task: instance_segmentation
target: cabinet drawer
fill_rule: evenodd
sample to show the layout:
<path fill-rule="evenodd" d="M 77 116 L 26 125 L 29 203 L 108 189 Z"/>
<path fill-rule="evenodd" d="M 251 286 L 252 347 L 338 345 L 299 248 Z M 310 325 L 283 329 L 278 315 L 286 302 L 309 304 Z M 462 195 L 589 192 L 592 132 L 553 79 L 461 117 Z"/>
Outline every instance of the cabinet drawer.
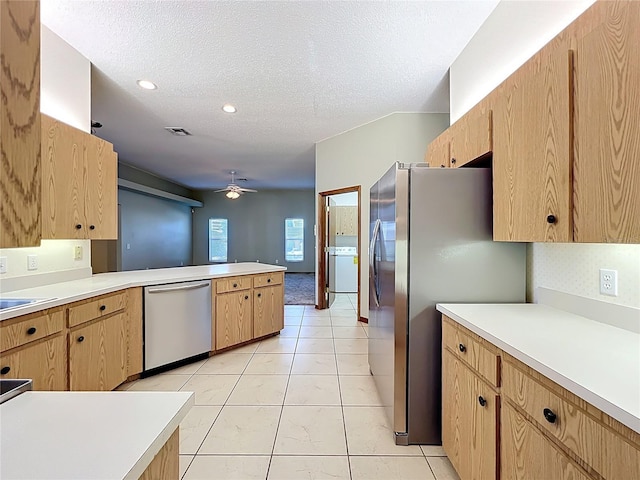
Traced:
<path fill-rule="evenodd" d="M 569 450 L 606 479 L 640 478 L 640 446 L 634 447 L 619 435 L 600 423 L 577 406 L 560 397 L 549 388 L 535 380 L 509 362 L 505 362 L 503 368 L 503 394 L 526 413 L 546 432 L 557 439 Z"/>
<path fill-rule="evenodd" d="M 223 293 L 242 290 L 250 289 L 252 284 L 252 280 L 250 276 L 240 276 L 238 277 L 230 277 L 222 279 L 216 281 L 216 293 Z"/>
<path fill-rule="evenodd" d="M 14 319 L 6 320 L 0 324 L 0 351 L 2 352 L 28 343 L 61 331 L 63 327 L 64 317 L 62 309 L 58 309 L 35 313 Z"/>
<path fill-rule="evenodd" d="M 265 274 L 261 275 L 257 275 L 253 277 L 253 287 L 260 287 L 270 285 L 278 285 L 283 283 L 283 272 L 275 272 L 273 273 Z"/>
<path fill-rule="evenodd" d="M 496 354 L 481 344 L 481 342 L 472 337 L 472 333 L 467 331 L 446 316 L 443 316 L 443 329 L 442 333 L 443 345 L 448 348 L 492 385 L 496 387 L 500 385 L 500 357 Z"/>
<path fill-rule="evenodd" d="M 73 327 L 100 317 L 109 315 L 125 308 L 127 296 L 126 292 L 122 291 L 117 293 L 95 298 L 88 301 L 72 304 L 68 309 L 68 326 Z"/>

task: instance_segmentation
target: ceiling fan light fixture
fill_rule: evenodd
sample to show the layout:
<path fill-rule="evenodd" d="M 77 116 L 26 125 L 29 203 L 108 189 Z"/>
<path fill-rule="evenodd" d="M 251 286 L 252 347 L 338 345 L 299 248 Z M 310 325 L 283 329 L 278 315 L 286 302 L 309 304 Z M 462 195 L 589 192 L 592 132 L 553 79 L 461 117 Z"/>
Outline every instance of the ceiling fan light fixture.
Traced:
<path fill-rule="evenodd" d="M 238 192 L 234 191 L 229 191 L 226 193 L 226 197 L 230 199 L 235 199 L 239 198 L 240 194 Z"/>
<path fill-rule="evenodd" d="M 137 84 L 142 88 L 148 90 L 154 90 L 158 88 L 157 85 L 152 82 L 148 80 L 140 79 L 142 80 L 137 80 Z"/>
<path fill-rule="evenodd" d="M 222 106 L 222 110 L 226 113 L 236 113 L 237 111 L 236 107 L 230 104 L 225 104 Z"/>

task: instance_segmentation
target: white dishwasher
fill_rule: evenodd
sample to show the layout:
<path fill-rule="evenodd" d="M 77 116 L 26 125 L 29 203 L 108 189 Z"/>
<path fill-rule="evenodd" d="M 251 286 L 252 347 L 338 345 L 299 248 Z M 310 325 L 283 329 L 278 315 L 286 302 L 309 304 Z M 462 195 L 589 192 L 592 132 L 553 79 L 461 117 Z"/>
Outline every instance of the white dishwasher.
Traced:
<path fill-rule="evenodd" d="M 144 371 L 149 370 L 191 357 L 211 351 L 212 345 L 211 284 L 209 280 L 150 286 L 144 288 Z"/>

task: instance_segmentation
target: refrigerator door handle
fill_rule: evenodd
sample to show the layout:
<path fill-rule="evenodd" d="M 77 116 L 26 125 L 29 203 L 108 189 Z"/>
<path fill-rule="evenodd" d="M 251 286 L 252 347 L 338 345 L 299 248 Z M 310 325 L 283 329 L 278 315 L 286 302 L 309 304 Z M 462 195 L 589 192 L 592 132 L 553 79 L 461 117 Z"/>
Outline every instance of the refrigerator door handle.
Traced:
<path fill-rule="evenodd" d="M 380 228 L 381 223 L 380 219 L 376 219 L 373 230 L 370 244 L 369 253 L 369 274 L 370 282 L 376 307 L 380 307 L 379 298 L 376 263 L 375 256 L 375 247 L 378 239 Z"/>

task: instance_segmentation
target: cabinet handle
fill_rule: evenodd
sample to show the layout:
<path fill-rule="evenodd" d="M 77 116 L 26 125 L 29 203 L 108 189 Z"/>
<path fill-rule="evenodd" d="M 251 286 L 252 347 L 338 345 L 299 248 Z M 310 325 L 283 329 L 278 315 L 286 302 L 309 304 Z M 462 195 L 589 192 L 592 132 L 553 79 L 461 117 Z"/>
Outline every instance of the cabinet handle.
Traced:
<path fill-rule="evenodd" d="M 81 343 L 82 342 L 83 342 L 85 338 L 84 336 L 80 336 L 77 338 L 77 342 Z"/>
<path fill-rule="evenodd" d="M 90 230 L 94 230 L 95 229 L 95 225 L 90 225 Z"/>
<path fill-rule="evenodd" d="M 551 409 L 547 408 L 543 409 L 543 414 L 546 420 L 550 423 L 555 423 L 557 418 L 557 416 Z"/>
<path fill-rule="evenodd" d="M 483 407 L 485 407 L 487 403 L 486 399 L 483 396 L 479 396 L 478 398 L 479 404 Z"/>
<path fill-rule="evenodd" d="M 261 297 L 261 293 L 258 293 L 257 296 L 260 297 Z"/>
<path fill-rule="evenodd" d="M 233 288 L 237 288 L 238 284 L 237 286 L 237 283 L 234 283 L 233 286 Z"/>
<path fill-rule="evenodd" d="M 466 346 L 464 344 L 460 343 L 459 346 L 459 351 L 463 353 L 466 351 Z"/>
<path fill-rule="evenodd" d="M 32 335 L 36 333 L 36 327 L 29 327 L 31 328 L 27 329 L 27 333 L 28 335 Z"/>
<path fill-rule="evenodd" d="M 451 164 L 456 164 L 456 158 L 451 158 Z"/>
<path fill-rule="evenodd" d="M 244 299 L 246 300 L 250 297 L 248 295 L 245 295 Z"/>
<path fill-rule="evenodd" d="M 548 215 L 546 219 L 549 224 L 555 224 L 557 220 L 556 216 L 554 215 Z"/>
<path fill-rule="evenodd" d="M 77 230 L 81 229 L 82 227 L 82 225 L 80 224 L 76 224 L 75 227 Z"/>
<path fill-rule="evenodd" d="M 4 366 L 6 367 L 2 367 L 1 371 L 0 369 L 0 374 L 4 375 L 9 373 L 11 369 L 9 366 Z"/>
<path fill-rule="evenodd" d="M 446 168 L 446 167 L 443 163 L 442 165 L 441 163 L 440 168 Z"/>
<path fill-rule="evenodd" d="M 106 309 L 106 305 L 100 305 L 99 310 L 101 311 L 105 311 Z"/>
<path fill-rule="evenodd" d="M 271 278 L 267 279 L 267 283 L 271 283 L 271 279 L 269 279 Z"/>

